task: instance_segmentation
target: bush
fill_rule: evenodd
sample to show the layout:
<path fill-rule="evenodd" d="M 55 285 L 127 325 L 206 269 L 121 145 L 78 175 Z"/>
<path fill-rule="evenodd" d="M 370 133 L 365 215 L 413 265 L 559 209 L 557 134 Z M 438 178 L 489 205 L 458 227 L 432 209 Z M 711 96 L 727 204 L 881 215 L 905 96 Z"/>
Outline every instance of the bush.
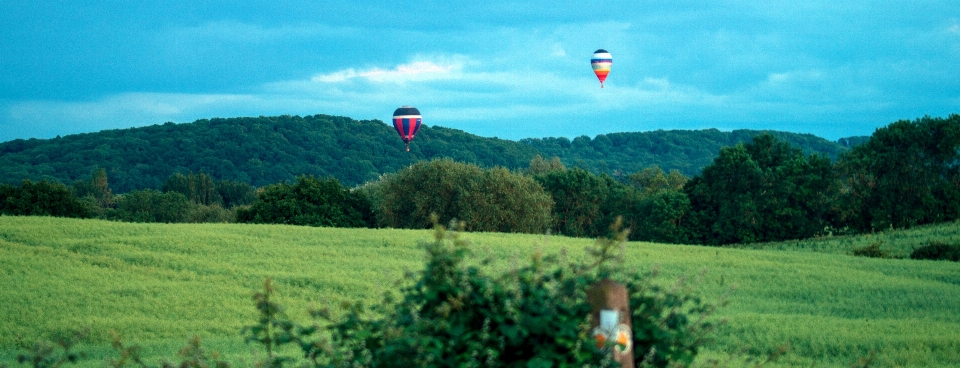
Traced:
<path fill-rule="evenodd" d="M 957 262 L 960 262 L 960 244 L 950 244 L 941 242 L 931 241 L 928 245 L 915 249 L 910 255 L 910 259 L 925 260 L 945 260 Z"/>
<path fill-rule="evenodd" d="M 852 251 L 852 255 L 856 256 L 876 258 L 889 258 L 887 251 L 880 250 L 880 246 L 882 245 L 882 241 L 878 241 L 866 246 L 858 248 L 854 248 Z"/>

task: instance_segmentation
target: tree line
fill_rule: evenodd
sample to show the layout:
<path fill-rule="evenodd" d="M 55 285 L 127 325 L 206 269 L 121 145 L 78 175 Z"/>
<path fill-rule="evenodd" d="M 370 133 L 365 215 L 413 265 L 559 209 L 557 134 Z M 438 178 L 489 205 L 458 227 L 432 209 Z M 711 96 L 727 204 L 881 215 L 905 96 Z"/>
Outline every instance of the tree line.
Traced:
<path fill-rule="evenodd" d="M 512 170 L 523 170 L 534 156 L 557 157 L 568 167 L 579 167 L 594 174 L 607 173 L 618 179 L 655 164 L 667 171 L 675 169 L 688 176 L 695 175 L 715 158 L 721 147 L 748 141 L 761 132 L 745 130 L 722 132 L 714 129 L 697 131 L 663 131 L 607 134 L 594 137 L 526 139 L 519 142 L 473 135 L 459 130 L 425 125 L 407 153 L 392 127 L 377 120 L 358 120 L 328 115 L 270 117 L 214 118 L 183 124 L 168 123 L 138 128 L 112 130 L 47 139 L 21 139 L 0 143 L 0 183 L 19 184 L 22 180 L 71 182 L 86 177 L 97 168 L 106 168 L 113 189 L 117 194 L 147 188 L 160 189 L 167 177 L 176 173 L 203 172 L 217 179 L 243 182 L 258 187 L 295 179 L 299 175 L 336 178 L 344 185 L 352 187 L 376 179 L 382 174 L 393 173 L 419 161 L 446 158 L 487 168 L 502 167 Z M 780 132 L 770 132 L 810 153 L 821 152 L 832 158 L 847 147 L 814 136 Z"/>
<path fill-rule="evenodd" d="M 692 179 L 675 169 L 666 172 L 654 165 L 621 177 L 595 173 L 576 167 L 568 169 L 558 157 L 533 156 L 524 169 L 489 168 L 448 158 L 420 161 L 350 189 L 334 178 L 301 175 L 293 182 L 278 182 L 255 189 L 250 184 L 229 180 L 214 181 L 207 173 L 177 173 L 166 178 L 160 190 L 144 189 L 113 196 L 104 169 L 95 170 L 89 180 L 79 180 L 68 186 L 50 181 L 32 182 L 26 179 L 20 187 L 7 184 L 0 186 L 0 214 L 96 217 L 126 221 L 189 222 L 220 221 L 351 227 L 429 228 L 434 221 L 463 221 L 470 231 L 552 233 L 578 237 L 608 236 L 610 225 L 620 220 L 630 230 L 629 239 L 686 244 L 724 244 L 790 240 L 830 234 L 871 232 L 960 219 L 960 114 L 943 118 L 926 117 L 912 121 L 899 121 L 877 130 L 867 141 L 839 154 L 836 161 L 821 153 L 809 153 L 769 133 L 753 137 L 752 141 L 722 148 L 716 158 Z"/>

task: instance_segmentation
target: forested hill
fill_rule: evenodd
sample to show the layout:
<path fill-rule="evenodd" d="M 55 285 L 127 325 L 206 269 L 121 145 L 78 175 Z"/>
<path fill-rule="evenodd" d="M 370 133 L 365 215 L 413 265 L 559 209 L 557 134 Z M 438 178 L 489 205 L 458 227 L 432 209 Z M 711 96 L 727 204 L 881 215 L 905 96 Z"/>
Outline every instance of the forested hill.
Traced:
<path fill-rule="evenodd" d="M 750 140 L 759 131 L 666 131 L 606 134 L 592 139 L 581 137 L 571 141 L 565 138 L 526 139 L 520 142 L 476 136 L 456 129 L 423 126 L 407 153 L 392 127 L 378 120 L 359 121 L 344 117 L 318 115 L 302 117 L 285 115 L 276 117 L 205 119 L 183 124 L 169 123 L 138 128 L 112 130 L 47 139 L 16 140 L 0 143 L 0 182 L 17 184 L 23 179 L 53 179 L 67 184 L 90 175 L 95 168 L 107 168 L 111 189 L 118 193 L 147 188 L 160 188 L 164 180 L 173 173 L 204 172 L 217 179 L 242 181 L 258 186 L 289 180 L 303 174 L 335 177 L 348 186 L 356 185 L 422 160 L 446 157 L 487 167 L 502 166 L 513 169 L 525 168 L 537 153 L 547 158 L 557 155 L 568 167 L 577 166 L 598 173 L 631 173 L 655 163 L 667 171 L 675 168 L 688 175 L 696 174 L 718 154 L 720 147 Z M 777 136 L 811 152 L 822 152 L 833 156 L 844 147 L 814 136 L 775 132 Z"/>
<path fill-rule="evenodd" d="M 665 170 L 676 169 L 688 176 L 693 176 L 699 173 L 701 169 L 713 161 L 722 147 L 735 145 L 741 142 L 750 142 L 754 136 L 763 133 L 768 133 L 803 150 L 805 154 L 819 153 L 835 159 L 840 152 L 852 146 L 864 142 L 866 137 L 854 137 L 841 139 L 839 144 L 813 135 L 773 131 L 737 130 L 730 132 L 722 132 L 716 129 L 708 130 L 662 130 L 638 133 L 616 133 L 600 135 L 593 139 L 583 135 L 572 140 L 565 138 L 522 139 L 522 143 L 535 148 L 545 157 L 559 156 L 567 166 L 578 166 L 596 172 L 631 174 L 655 163 Z"/>

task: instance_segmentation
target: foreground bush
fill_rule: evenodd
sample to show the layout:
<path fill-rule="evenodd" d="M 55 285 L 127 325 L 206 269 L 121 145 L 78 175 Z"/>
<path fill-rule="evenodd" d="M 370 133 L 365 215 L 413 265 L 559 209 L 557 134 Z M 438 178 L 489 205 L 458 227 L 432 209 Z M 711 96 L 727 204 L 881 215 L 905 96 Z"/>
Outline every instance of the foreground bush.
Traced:
<path fill-rule="evenodd" d="M 564 257 L 533 255 L 529 264 L 501 274 L 490 274 L 487 267 L 472 265 L 467 260 L 471 247 L 455 233 L 437 225 L 434 242 L 424 245 L 429 256 L 424 271 L 409 276 L 398 297 L 388 295 L 382 302 L 367 309 L 362 303 L 345 303 L 343 312 L 336 316 L 328 308 L 313 312 L 319 323 L 307 328 L 286 318 L 281 307 L 271 300 L 273 289 L 268 279 L 264 292 L 254 296 L 260 315 L 259 323 L 245 328 L 248 341 L 263 344 L 268 354 L 262 366 L 282 366 L 297 359 L 276 354 L 286 344 L 298 345 L 313 367 L 367 366 L 372 367 L 444 367 L 487 366 L 494 367 L 617 366 L 610 358 L 613 345 L 598 346 L 591 335 L 586 289 L 606 278 L 612 278 L 627 286 L 632 311 L 634 356 L 637 366 L 687 365 L 693 361 L 715 324 L 705 320 L 715 309 L 693 295 L 687 287 L 664 288 L 653 284 L 652 275 L 618 270 L 614 253 L 627 234 L 620 232 L 620 241 L 608 239 L 599 241 L 586 262 L 569 264 Z"/>

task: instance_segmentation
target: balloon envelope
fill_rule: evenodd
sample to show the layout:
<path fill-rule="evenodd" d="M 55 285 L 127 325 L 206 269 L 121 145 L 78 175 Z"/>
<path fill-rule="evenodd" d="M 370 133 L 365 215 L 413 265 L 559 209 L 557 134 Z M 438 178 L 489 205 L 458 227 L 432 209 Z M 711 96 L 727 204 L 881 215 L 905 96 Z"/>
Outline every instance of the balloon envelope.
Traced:
<path fill-rule="evenodd" d="M 601 84 L 601 88 L 603 88 L 603 84 L 609 73 L 612 62 L 612 57 L 610 53 L 603 49 L 597 49 L 594 53 L 591 59 L 591 65 L 595 73 Z"/>
<path fill-rule="evenodd" d="M 405 144 L 407 151 L 409 151 L 409 144 L 414 138 L 422 123 L 422 117 L 419 111 L 415 107 L 409 106 L 403 106 L 396 109 L 393 115 L 393 124 L 396 130 Z"/>

